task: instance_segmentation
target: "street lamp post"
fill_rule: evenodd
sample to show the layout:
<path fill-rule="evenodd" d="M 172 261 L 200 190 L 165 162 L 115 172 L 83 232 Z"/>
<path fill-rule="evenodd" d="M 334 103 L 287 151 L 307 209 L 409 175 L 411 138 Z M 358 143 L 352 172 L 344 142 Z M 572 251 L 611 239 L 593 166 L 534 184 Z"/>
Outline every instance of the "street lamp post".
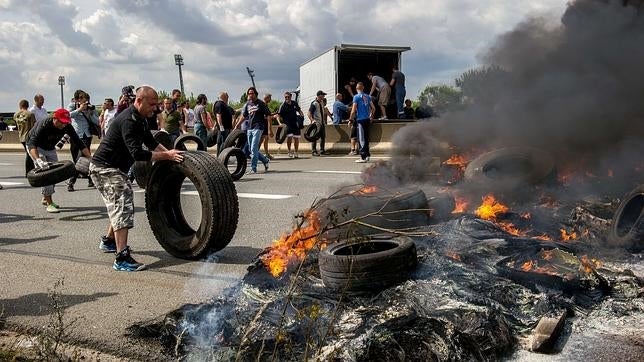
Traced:
<path fill-rule="evenodd" d="M 251 79 L 252 84 L 254 88 L 256 88 L 254 80 L 254 70 L 252 70 L 248 67 L 246 67 L 248 74 Z"/>
<path fill-rule="evenodd" d="M 182 75 L 182 70 L 181 68 L 184 64 L 182 55 L 178 54 L 176 54 L 174 55 L 175 63 L 179 69 L 179 76 L 181 92 L 185 95 L 184 88 L 183 80 Z"/>
<path fill-rule="evenodd" d="M 64 108 L 64 98 L 63 87 L 65 83 L 65 77 L 61 75 L 61 76 L 58 77 L 58 84 L 60 85 L 61 101 L 61 108 Z"/>

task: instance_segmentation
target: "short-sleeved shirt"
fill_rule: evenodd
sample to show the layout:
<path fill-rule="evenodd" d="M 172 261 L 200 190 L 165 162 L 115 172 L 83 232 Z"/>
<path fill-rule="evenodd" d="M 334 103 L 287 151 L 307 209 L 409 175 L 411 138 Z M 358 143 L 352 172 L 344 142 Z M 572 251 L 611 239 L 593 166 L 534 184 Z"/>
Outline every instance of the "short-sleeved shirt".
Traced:
<path fill-rule="evenodd" d="M 70 142 L 81 150 L 87 148 L 84 142 L 80 140 L 78 135 L 71 124 L 71 123 L 66 124 L 61 130 L 55 126 L 53 117 L 49 117 L 36 123 L 36 124 L 29 132 L 26 141 L 28 149 L 42 148 L 42 149 L 51 151 L 55 149 L 55 146 L 64 134 L 68 134 L 70 138 Z"/>
<path fill-rule="evenodd" d="M 382 77 L 375 75 L 373 75 L 371 80 L 374 85 L 375 83 L 377 89 L 380 91 L 383 87 L 388 86 L 388 83 Z"/>
<path fill-rule="evenodd" d="M 29 111 L 33 113 L 35 117 L 36 122 L 38 122 L 49 117 L 47 110 L 43 107 L 39 108 L 35 105 L 33 105 L 33 106 L 29 108 Z"/>
<path fill-rule="evenodd" d="M 255 129 L 264 130 L 266 126 L 266 117 L 272 114 L 264 102 L 260 100 L 256 100 L 255 102 L 248 101 L 245 105 L 243 109 L 243 114 L 244 118 L 248 119 L 249 123 L 249 129 Z"/>
<path fill-rule="evenodd" d="M 166 131 L 170 134 L 178 133 L 180 132 L 180 128 L 181 114 L 177 110 L 173 110 L 169 112 L 165 109 L 162 113 L 162 118 L 164 121 L 164 127 Z"/>
<path fill-rule="evenodd" d="M 399 71 L 394 71 L 392 77 L 393 80 L 395 80 L 394 87 L 397 88 L 402 89 L 400 88 L 405 88 L 405 77 L 403 73 Z"/>
<path fill-rule="evenodd" d="M 297 127 L 297 112 L 301 110 L 297 102 L 292 101 L 289 103 L 284 101 L 280 106 L 278 112 L 284 123 L 292 127 Z"/>
<path fill-rule="evenodd" d="M 353 101 L 357 105 L 356 114 L 356 121 L 368 120 L 370 112 L 371 96 L 365 93 L 359 93 L 354 96 Z"/>
<path fill-rule="evenodd" d="M 219 100 L 215 102 L 213 107 L 215 115 L 219 114 L 221 116 L 222 124 L 225 130 L 229 130 L 233 128 L 233 124 L 232 121 L 233 115 L 230 108 L 225 102 Z"/>
<path fill-rule="evenodd" d="M 314 120 L 323 124 L 326 124 L 326 120 L 327 118 L 325 112 L 325 108 L 323 104 L 316 99 L 311 104 L 309 108 L 309 112 L 311 113 Z"/>
<path fill-rule="evenodd" d="M 36 119 L 33 113 L 27 110 L 20 110 L 15 113 L 13 118 L 16 123 L 19 137 L 19 141 L 23 143 L 26 142 L 27 137 L 28 133 L 35 124 L 36 123 Z"/>
<path fill-rule="evenodd" d="M 206 120 L 204 119 L 202 119 L 202 115 L 205 116 L 205 106 L 200 104 L 194 108 L 195 118 L 195 124 L 200 123 L 205 125 L 206 124 Z"/>

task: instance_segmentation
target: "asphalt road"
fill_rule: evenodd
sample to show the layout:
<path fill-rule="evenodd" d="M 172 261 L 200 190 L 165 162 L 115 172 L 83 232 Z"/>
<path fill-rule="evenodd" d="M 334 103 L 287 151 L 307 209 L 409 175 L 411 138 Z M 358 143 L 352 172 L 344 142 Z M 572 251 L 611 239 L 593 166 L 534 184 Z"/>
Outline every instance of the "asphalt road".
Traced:
<path fill-rule="evenodd" d="M 174 258 L 162 249 L 151 232 L 144 208 L 144 192 L 135 186 L 135 227 L 130 232 L 130 244 L 137 260 L 148 265 L 149 270 L 133 273 L 112 271 L 113 255 L 98 251 L 99 237 L 104 234 L 108 221 L 104 206 L 97 191 L 87 187 L 87 180 L 78 180 L 76 192 L 70 193 L 59 183 L 53 200 L 61 206 L 60 214 L 47 213 L 41 203 L 40 189 L 30 187 L 24 177 L 23 154 L 0 153 L 0 183 L 5 187 L 0 193 L 0 310 L 4 309 L 8 324 L 21 328 L 38 328 L 48 323 L 51 303 L 47 294 L 60 279 L 65 283 L 57 290 L 67 305 L 65 316 L 69 320 L 80 318 L 74 330 L 75 338 L 87 345 L 115 353 L 129 355 L 128 350 L 141 350 L 140 343 L 124 336 L 126 327 L 164 314 L 186 303 L 200 302 L 215 297 L 226 287 L 239 281 L 252 258 L 281 234 L 291 229 L 294 215 L 311 205 L 316 198 L 328 195 L 341 185 L 359 182 L 359 172 L 370 164 L 354 164 L 355 157 L 332 156 L 320 158 L 289 159 L 284 155 L 277 155 L 269 172 L 255 175 L 247 175 L 235 184 L 239 195 L 240 215 L 235 237 L 227 247 L 204 261 L 188 261 Z M 200 208 L 199 199 L 191 192 L 182 195 L 182 205 L 197 216 Z M 61 154 L 60 159 L 69 159 L 69 154 Z"/>

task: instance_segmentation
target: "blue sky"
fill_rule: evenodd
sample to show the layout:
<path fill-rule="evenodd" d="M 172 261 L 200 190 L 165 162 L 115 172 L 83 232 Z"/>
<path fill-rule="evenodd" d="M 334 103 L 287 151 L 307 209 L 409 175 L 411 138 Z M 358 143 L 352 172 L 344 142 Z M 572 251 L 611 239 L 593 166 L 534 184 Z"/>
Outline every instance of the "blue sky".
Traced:
<path fill-rule="evenodd" d="M 0 0 L 0 111 L 14 111 L 20 98 L 32 101 L 34 93 L 45 94 L 47 109 L 54 109 L 60 104 L 59 74 L 68 79 L 64 89 L 66 102 L 76 88 L 87 90 L 97 103 L 105 97 L 118 97 L 122 86 L 148 84 L 163 90 L 178 88 L 178 74 L 173 55 L 180 52 L 185 60 L 183 77 L 187 93 L 206 93 L 212 100 L 220 90 L 227 90 L 235 101 L 249 84 L 246 65 L 255 70 L 257 85 L 261 92 L 277 93 L 297 87 L 300 63 L 340 43 L 411 46 L 412 50 L 403 55 L 403 70 L 407 76 L 408 96 L 415 97 L 426 84 L 449 83 L 465 70 L 479 64 L 477 55 L 491 45 L 497 37 L 528 17 L 540 16 L 557 23 L 567 3 L 562 0 L 542 0 L 538 2 L 502 0 L 424 0 L 384 1 L 362 0 L 347 1 L 291 0 L 225 0 L 219 1 L 143 0 L 60 1 L 52 0 Z"/>

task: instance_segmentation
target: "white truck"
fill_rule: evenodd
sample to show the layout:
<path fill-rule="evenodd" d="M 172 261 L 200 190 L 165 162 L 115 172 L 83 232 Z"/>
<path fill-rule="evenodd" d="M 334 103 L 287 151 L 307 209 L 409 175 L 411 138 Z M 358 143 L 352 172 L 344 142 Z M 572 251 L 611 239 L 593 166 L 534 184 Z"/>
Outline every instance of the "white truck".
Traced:
<path fill-rule="evenodd" d="M 402 68 L 402 53 L 411 49 L 410 47 L 394 46 L 383 46 L 348 44 L 343 44 L 333 47 L 321 54 L 307 61 L 300 66 L 300 81 L 298 102 L 302 109 L 306 113 L 311 103 L 315 99 L 317 91 L 321 90 L 327 93 L 327 106 L 331 112 L 335 94 L 339 92 L 344 93 L 344 87 L 352 76 L 360 82 L 364 82 L 366 91 L 369 91 L 371 84 L 367 77 L 367 73 L 372 72 L 390 81 L 394 65 L 398 64 Z"/>

